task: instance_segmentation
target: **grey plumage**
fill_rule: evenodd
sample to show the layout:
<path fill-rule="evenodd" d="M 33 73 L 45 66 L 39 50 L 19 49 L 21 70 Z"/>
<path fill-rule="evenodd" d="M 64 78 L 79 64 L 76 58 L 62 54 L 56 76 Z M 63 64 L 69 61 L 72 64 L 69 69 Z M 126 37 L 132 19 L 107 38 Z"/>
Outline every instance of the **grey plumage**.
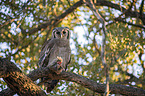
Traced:
<path fill-rule="evenodd" d="M 39 61 L 39 66 L 42 67 L 51 66 L 52 63 L 51 63 L 55 58 L 56 60 L 57 56 L 61 57 L 63 59 L 63 63 L 62 61 L 61 65 L 63 68 L 61 69 L 65 71 L 70 61 L 70 58 L 71 52 L 69 43 L 70 35 L 69 29 L 66 27 L 56 27 L 58 28 L 54 28 L 52 32 L 52 38 L 44 43 L 41 50 Z M 47 92 L 50 92 L 57 84 L 59 80 L 49 80 L 44 84 L 47 88 Z M 42 80 L 45 80 L 50 78 L 42 78 Z"/>

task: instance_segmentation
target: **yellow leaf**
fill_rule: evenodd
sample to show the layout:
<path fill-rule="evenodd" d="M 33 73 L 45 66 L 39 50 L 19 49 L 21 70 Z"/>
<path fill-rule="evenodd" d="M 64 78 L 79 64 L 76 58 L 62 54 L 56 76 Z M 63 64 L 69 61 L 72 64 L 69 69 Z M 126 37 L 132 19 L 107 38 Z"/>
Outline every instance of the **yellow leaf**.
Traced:
<path fill-rule="evenodd" d="M 79 70 L 79 74 L 83 73 L 81 72 L 83 71 Z"/>
<path fill-rule="evenodd" d="M 137 63 L 137 60 L 134 60 L 134 63 Z"/>
<path fill-rule="evenodd" d="M 7 32 L 3 32 L 6 34 L 8 34 L 8 31 L 5 31 Z"/>
<path fill-rule="evenodd" d="M 23 47 L 21 46 L 18 47 L 19 49 Z"/>
<path fill-rule="evenodd" d="M 20 51 L 19 55 L 22 56 Z"/>
<path fill-rule="evenodd" d="M 142 87 L 142 84 L 138 84 L 139 87 Z"/>
<path fill-rule="evenodd" d="M 15 56 L 17 59 L 19 57 L 17 53 Z"/>
<path fill-rule="evenodd" d="M 28 66 L 28 68 L 27 66 L 28 70 L 32 69 Z"/>
<path fill-rule="evenodd" d="M 104 67 L 102 64 L 101 68 L 103 69 Z"/>
<path fill-rule="evenodd" d="M 25 50 L 26 49 L 22 49 L 23 53 Z"/>
<path fill-rule="evenodd" d="M 11 27 L 12 26 L 7 27 L 10 29 Z"/>
<path fill-rule="evenodd" d="M 25 59 L 25 63 L 28 63 L 27 59 Z"/>
<path fill-rule="evenodd" d="M 10 33 L 9 35 L 8 33 L 8 37 L 11 37 Z"/>
<path fill-rule="evenodd" d="M 42 10 L 43 7 L 42 4 L 39 4 L 39 6 Z"/>
<path fill-rule="evenodd" d="M 32 57 L 30 57 L 30 60 L 32 60 Z"/>
<path fill-rule="evenodd" d="M 35 56 L 34 55 L 34 60 L 36 60 Z"/>
<path fill-rule="evenodd" d="M 30 52 L 30 48 L 26 48 L 27 52 Z"/>

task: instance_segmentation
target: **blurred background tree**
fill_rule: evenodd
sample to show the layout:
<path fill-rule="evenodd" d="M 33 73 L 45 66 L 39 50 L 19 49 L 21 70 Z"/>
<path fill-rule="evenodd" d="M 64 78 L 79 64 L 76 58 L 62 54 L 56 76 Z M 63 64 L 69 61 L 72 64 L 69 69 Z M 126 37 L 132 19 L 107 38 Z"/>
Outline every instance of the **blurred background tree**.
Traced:
<path fill-rule="evenodd" d="M 67 71 L 76 73 L 83 76 L 95 81 L 98 83 L 105 83 L 105 71 L 103 70 L 104 66 L 102 65 L 101 58 L 101 49 L 102 31 L 101 24 L 95 16 L 87 5 L 83 3 L 83 0 L 18 0 L 1 0 L 0 5 L 0 56 L 8 59 L 17 64 L 18 67 L 26 74 L 33 70 L 38 68 L 39 53 L 44 42 L 51 37 L 51 32 L 54 27 L 69 27 L 71 31 L 71 38 L 70 43 L 72 51 L 72 59 Z M 121 84 L 145 89 L 145 24 L 145 11 L 144 0 L 94 0 L 94 4 L 105 20 L 106 22 L 107 33 L 106 34 L 106 43 L 105 50 L 106 62 L 110 67 L 110 84 Z M 94 92 L 75 83 L 61 80 L 57 86 L 49 95 L 67 95 L 71 96 L 75 95 L 78 96 L 83 95 L 87 96 L 94 95 L 101 95 Z M 7 86 L 3 79 L 0 79 L 0 90 L 7 88 Z M 41 87 L 45 89 L 44 86 Z"/>

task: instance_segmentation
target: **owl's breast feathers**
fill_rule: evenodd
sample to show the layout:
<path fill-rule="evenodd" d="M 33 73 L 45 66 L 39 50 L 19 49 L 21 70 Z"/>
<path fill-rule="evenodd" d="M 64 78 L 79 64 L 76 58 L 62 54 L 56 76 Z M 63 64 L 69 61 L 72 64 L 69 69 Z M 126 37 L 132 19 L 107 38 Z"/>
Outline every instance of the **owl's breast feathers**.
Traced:
<path fill-rule="evenodd" d="M 69 44 L 69 40 L 57 39 L 55 39 L 54 42 L 54 50 L 53 48 L 51 54 L 50 52 L 51 56 L 49 59 L 50 60 L 49 63 L 58 56 L 62 58 L 63 60 L 62 65 L 65 70 L 66 68 L 66 67 L 70 60 L 70 56 L 71 52 Z M 49 67 L 49 64 L 48 65 Z"/>
<path fill-rule="evenodd" d="M 69 40 L 59 39 L 55 39 L 54 42 L 57 46 L 62 47 L 69 47 L 70 45 L 69 44 Z"/>
<path fill-rule="evenodd" d="M 42 47 L 42 49 L 40 54 L 40 58 L 39 62 L 40 60 L 39 64 L 41 67 L 45 67 L 51 65 L 50 63 L 56 58 L 58 57 L 56 56 L 60 56 L 63 60 L 62 65 L 64 68 L 65 70 L 66 68 L 66 67 L 70 60 L 70 56 L 71 52 L 69 44 L 69 40 L 59 39 L 53 38 L 55 39 L 52 39 L 48 41 L 47 41 L 46 45 L 44 42 L 44 46 L 46 47 Z"/>

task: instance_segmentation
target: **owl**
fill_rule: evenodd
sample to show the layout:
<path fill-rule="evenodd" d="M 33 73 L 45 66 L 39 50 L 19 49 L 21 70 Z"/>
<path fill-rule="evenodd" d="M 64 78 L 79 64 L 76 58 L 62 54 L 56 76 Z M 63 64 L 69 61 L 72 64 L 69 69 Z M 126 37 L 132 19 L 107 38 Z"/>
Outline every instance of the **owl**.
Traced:
<path fill-rule="evenodd" d="M 40 54 L 39 62 L 39 66 L 42 67 L 48 67 L 52 65 L 54 63 L 52 63 L 56 58 L 60 57 L 62 60 L 62 62 L 58 64 L 62 65 L 61 66 L 62 70 L 66 71 L 67 66 L 70 62 L 71 51 L 69 41 L 70 37 L 70 33 L 69 28 L 65 27 L 58 27 L 54 28 L 52 32 L 52 36 L 51 39 L 50 39 L 43 44 Z M 50 91 L 54 89 L 54 88 L 57 84 L 60 81 L 58 80 L 50 80 L 50 78 L 43 77 L 42 80 L 43 81 L 49 80 L 48 81 L 44 83 L 44 87 L 45 86 L 47 87 L 46 91 L 49 93 Z"/>

